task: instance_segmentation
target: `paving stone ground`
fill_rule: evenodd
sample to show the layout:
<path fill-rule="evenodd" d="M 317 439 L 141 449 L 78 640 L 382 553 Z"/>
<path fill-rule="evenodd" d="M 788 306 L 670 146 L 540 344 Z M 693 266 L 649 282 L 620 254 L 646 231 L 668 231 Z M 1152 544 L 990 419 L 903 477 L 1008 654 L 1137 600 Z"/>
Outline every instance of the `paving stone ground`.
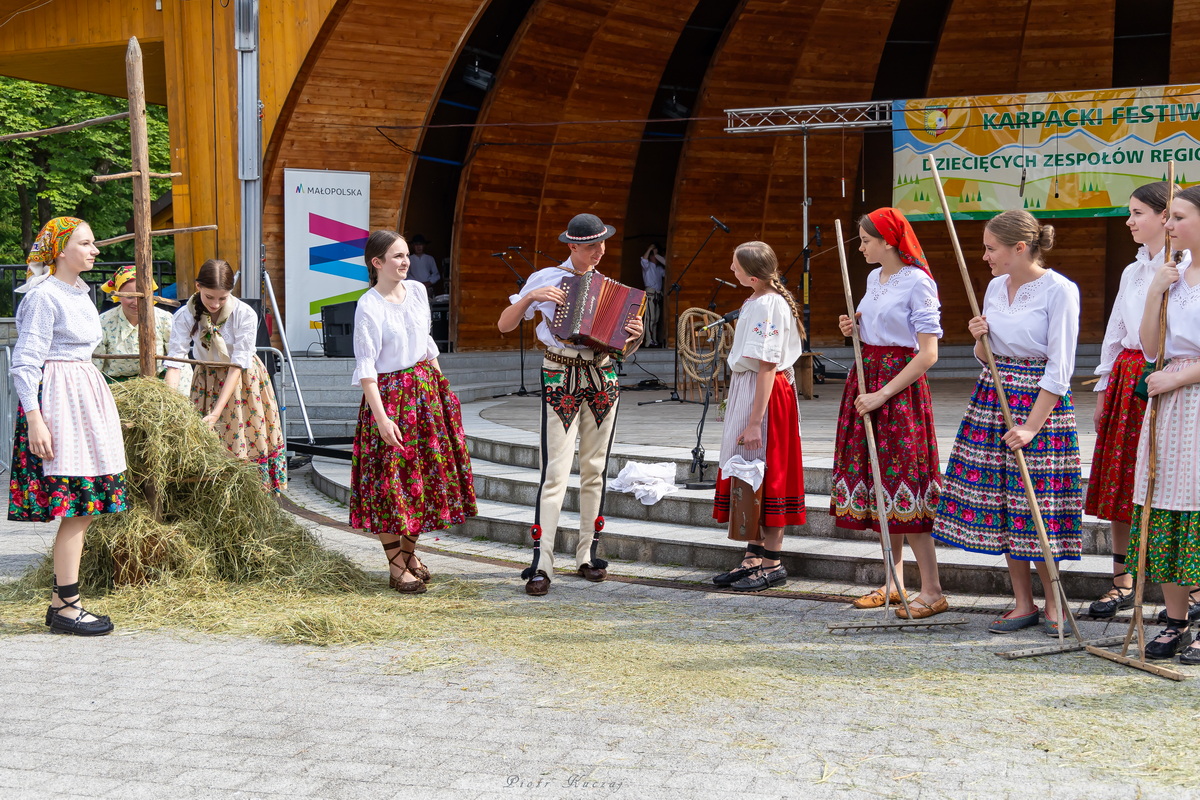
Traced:
<path fill-rule="evenodd" d="M 993 651 L 1047 643 L 1040 631 L 999 639 L 984 632 L 988 613 L 967 613 L 968 625 L 938 632 L 827 633 L 826 624 L 860 617 L 845 605 L 792 596 L 748 597 L 614 581 L 594 585 L 563 574 L 545 599 L 526 599 L 515 576 L 527 550 L 450 534 L 423 537 L 431 571 L 478 585 L 480 611 L 504 607 L 543 628 L 540 648 L 463 637 L 352 647 L 282 645 L 257 639 L 131 628 L 116 618 L 117 634 L 94 640 L 59 637 L 0 623 L 0 798 L 589 798 L 716 798 L 733 793 L 765 798 L 1180 798 L 1195 790 L 1190 744 L 1200 737 L 1200 696 L 1195 680 L 1173 683 L 1078 653 L 1020 661 L 1000 660 Z M 12 579 L 41 553 L 53 532 L 51 527 L 0 522 L 0 579 Z M 374 540 L 303 519 L 326 542 L 384 578 L 382 554 Z M 292 501 L 343 522 L 346 511 L 314 491 L 302 471 L 293 476 Z M 622 563 L 613 565 L 614 574 L 698 582 L 707 577 L 682 568 Z M 603 638 L 579 642 L 570 620 L 612 624 Z M 1000 611 L 1007 599 L 954 597 L 957 609 Z M 792 589 L 850 594 L 860 588 L 798 581 Z M 1085 622 L 1088 637 L 1123 631 L 1125 625 Z"/>

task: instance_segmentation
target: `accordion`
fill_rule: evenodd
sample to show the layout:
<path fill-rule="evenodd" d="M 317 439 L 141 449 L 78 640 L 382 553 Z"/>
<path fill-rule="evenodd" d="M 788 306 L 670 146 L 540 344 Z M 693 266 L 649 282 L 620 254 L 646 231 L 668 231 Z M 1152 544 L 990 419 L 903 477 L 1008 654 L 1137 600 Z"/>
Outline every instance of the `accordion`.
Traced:
<path fill-rule="evenodd" d="M 559 286 L 567 295 L 566 301 L 557 307 L 554 317 L 548 324 L 550 330 L 557 338 L 601 352 L 621 352 L 629 335 L 624 328 L 643 313 L 645 305 L 645 292 L 625 285 L 601 275 L 593 270 L 582 274 L 571 274 L 564 278 Z"/>

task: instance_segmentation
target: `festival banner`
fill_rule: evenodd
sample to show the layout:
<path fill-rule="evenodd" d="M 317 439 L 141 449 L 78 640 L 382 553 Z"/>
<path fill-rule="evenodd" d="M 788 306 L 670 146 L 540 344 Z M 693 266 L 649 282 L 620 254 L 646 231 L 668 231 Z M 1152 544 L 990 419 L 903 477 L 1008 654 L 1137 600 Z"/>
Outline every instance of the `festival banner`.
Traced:
<path fill-rule="evenodd" d="M 1200 182 L 1200 84 L 1078 92 L 1060 92 L 895 101 L 893 105 L 893 204 L 914 221 L 941 219 L 941 207 L 931 179 L 929 159 L 936 159 L 952 214 L 955 219 L 986 219 L 1006 209 L 1026 209 L 1040 218 L 1125 216 L 1130 193 L 1139 185 L 1165 179 L 1167 162 L 1174 159 L 1177 184 Z"/>
<path fill-rule="evenodd" d="M 369 233 L 369 203 L 370 173 L 284 169 L 286 328 L 289 344 L 294 353 L 303 354 L 319 341 L 321 309 L 324 305 L 357 300 L 369 287 L 363 253 Z"/>

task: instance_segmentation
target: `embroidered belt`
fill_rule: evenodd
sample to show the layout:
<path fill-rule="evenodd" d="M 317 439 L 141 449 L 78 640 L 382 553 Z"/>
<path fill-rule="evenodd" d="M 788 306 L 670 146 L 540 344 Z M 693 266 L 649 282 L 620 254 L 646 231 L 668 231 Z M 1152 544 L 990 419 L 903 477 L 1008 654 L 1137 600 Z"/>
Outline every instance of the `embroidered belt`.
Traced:
<path fill-rule="evenodd" d="M 596 354 L 592 351 L 585 351 L 593 354 L 592 358 L 583 357 L 582 351 L 577 351 L 578 355 L 572 356 L 564 355 L 565 351 L 547 349 L 543 354 L 544 359 L 551 362 L 567 366 L 574 366 L 582 368 L 591 367 L 606 367 L 610 359 L 608 354 Z"/>

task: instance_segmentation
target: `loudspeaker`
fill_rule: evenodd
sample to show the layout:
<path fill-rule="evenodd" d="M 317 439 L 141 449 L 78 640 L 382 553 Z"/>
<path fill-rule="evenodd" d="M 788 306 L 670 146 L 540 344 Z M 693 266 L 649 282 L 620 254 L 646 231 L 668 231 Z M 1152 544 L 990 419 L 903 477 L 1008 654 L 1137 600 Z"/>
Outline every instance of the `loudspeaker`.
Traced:
<path fill-rule="evenodd" d="M 325 305 L 321 310 L 324 356 L 334 358 L 354 358 L 353 335 L 354 320 L 357 302 L 351 301 L 342 303 Z"/>

